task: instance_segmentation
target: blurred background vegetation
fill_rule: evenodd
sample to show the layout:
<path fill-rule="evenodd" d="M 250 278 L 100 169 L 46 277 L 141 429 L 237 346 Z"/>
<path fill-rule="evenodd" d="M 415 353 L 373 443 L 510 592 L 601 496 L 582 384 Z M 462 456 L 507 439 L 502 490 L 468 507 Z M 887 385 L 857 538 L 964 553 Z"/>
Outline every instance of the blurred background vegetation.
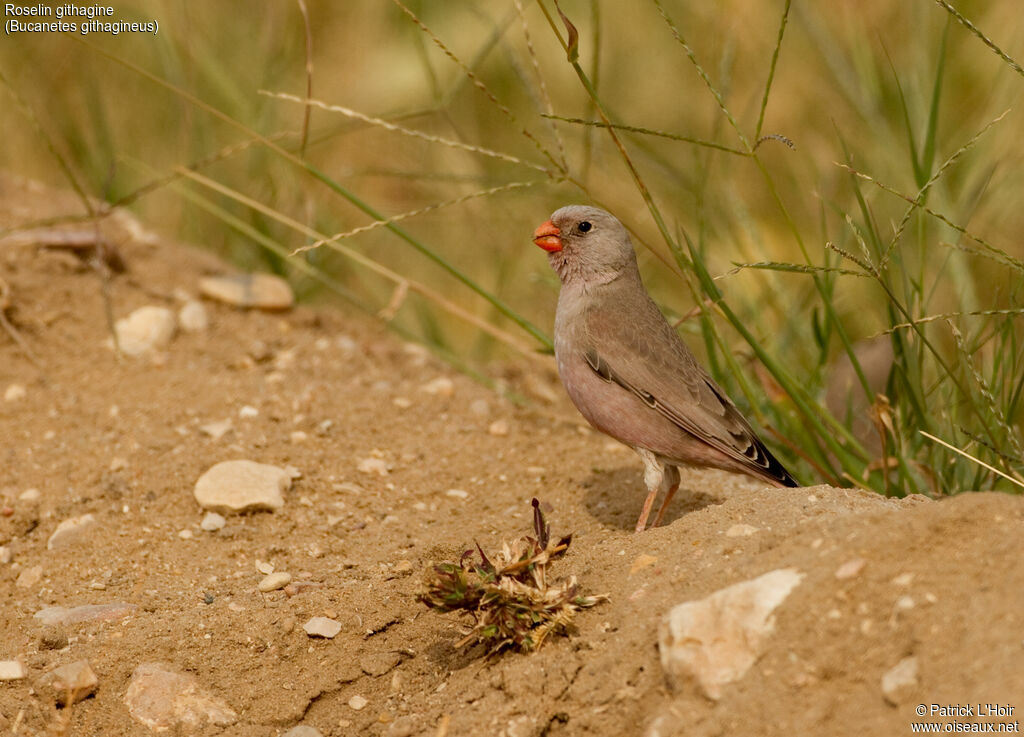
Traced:
<path fill-rule="evenodd" d="M 117 20 L 159 20 L 159 34 L 9 34 L 0 45 L 1 166 L 131 210 L 164 234 L 214 250 L 245 269 L 284 273 L 306 300 L 344 300 L 388 319 L 399 333 L 424 342 L 462 367 L 486 378 L 491 363 L 548 349 L 558 282 L 529 235 L 559 205 L 587 201 L 613 211 L 633 232 L 646 282 L 667 314 L 802 481 L 864 486 L 892 494 L 996 488 L 1019 492 L 1024 464 L 1020 429 L 1024 380 L 1024 206 L 1023 16 L 1018 0 L 794 3 L 563 0 L 572 33 L 550 0 L 332 3 L 150 0 L 115 4 Z M 335 110 L 301 103 L 307 96 Z"/>

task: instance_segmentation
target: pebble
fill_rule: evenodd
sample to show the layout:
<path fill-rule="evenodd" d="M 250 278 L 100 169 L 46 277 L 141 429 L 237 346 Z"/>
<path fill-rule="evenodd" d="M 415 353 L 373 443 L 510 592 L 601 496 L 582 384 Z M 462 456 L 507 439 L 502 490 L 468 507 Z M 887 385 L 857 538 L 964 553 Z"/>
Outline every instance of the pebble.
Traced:
<path fill-rule="evenodd" d="M 384 675 L 400 664 L 402 659 L 400 654 L 395 652 L 384 652 L 367 655 L 360 659 L 359 665 L 363 672 L 372 676 L 380 676 Z"/>
<path fill-rule="evenodd" d="M 311 618 L 302 626 L 309 637 L 321 637 L 331 639 L 338 635 L 341 630 L 341 624 L 335 620 L 320 616 Z"/>
<path fill-rule="evenodd" d="M 66 704 L 70 695 L 70 703 L 76 703 L 95 693 L 98 686 L 98 678 L 86 660 L 82 660 L 60 666 L 48 672 L 40 679 L 39 684 L 42 690 L 48 694 L 58 704 Z"/>
<path fill-rule="evenodd" d="M 368 700 L 364 697 L 358 694 L 351 697 L 348 702 L 349 707 L 357 711 L 362 710 L 368 704 Z"/>
<path fill-rule="evenodd" d="M 267 575 L 258 583 L 258 590 L 265 593 L 281 589 L 291 582 L 292 578 L 291 574 L 284 572 L 275 572 Z"/>
<path fill-rule="evenodd" d="M 5 546 L 0 546 L 0 564 L 7 564 L 11 562 L 12 558 L 12 553 L 9 547 Z"/>
<path fill-rule="evenodd" d="M 91 535 L 97 531 L 98 523 L 93 514 L 89 513 L 77 517 L 66 519 L 59 524 L 48 540 L 47 549 L 54 549 L 66 547 L 86 541 Z"/>
<path fill-rule="evenodd" d="M 239 411 L 239 417 L 244 419 L 245 418 L 253 418 L 259 416 L 259 409 L 250 405 L 246 405 L 241 407 Z"/>
<path fill-rule="evenodd" d="M 205 690 L 193 675 L 179 673 L 162 663 L 144 663 L 135 668 L 124 696 L 124 702 L 133 718 L 153 730 L 159 732 L 175 729 L 177 733 L 187 734 L 208 723 L 219 726 L 231 725 L 237 721 L 237 714 L 225 701 Z"/>
<path fill-rule="evenodd" d="M 391 401 L 395 406 L 401 409 L 407 409 L 412 406 L 413 402 L 409 399 L 405 397 L 396 397 Z"/>
<path fill-rule="evenodd" d="M 26 569 L 21 572 L 16 580 L 15 585 L 19 588 L 28 589 L 33 587 L 41 580 L 43 572 L 43 568 L 40 564 Z"/>
<path fill-rule="evenodd" d="M 281 737 L 322 737 L 322 733 L 314 727 L 306 725 L 299 725 L 290 729 L 281 735 Z"/>
<path fill-rule="evenodd" d="M 417 718 L 411 715 L 406 715 L 397 718 L 387 729 L 385 733 L 386 737 L 411 737 L 419 731 L 419 723 Z"/>
<path fill-rule="evenodd" d="M 41 498 L 41 492 L 36 488 L 31 488 L 26 490 L 19 495 L 20 500 L 30 503 L 37 503 Z"/>
<path fill-rule="evenodd" d="M 442 376 L 424 384 L 421 387 L 421 391 L 427 394 L 438 396 L 447 397 L 453 396 L 455 389 L 454 383 L 450 378 Z"/>
<path fill-rule="evenodd" d="M 16 401 L 24 398 L 27 394 L 27 390 L 23 385 L 15 383 L 11 383 L 5 391 L 4 396 L 5 401 Z"/>
<path fill-rule="evenodd" d="M 658 647 L 662 666 L 673 690 L 681 690 L 689 682 L 694 682 L 707 698 L 717 702 L 723 695 L 723 687 L 741 679 L 764 651 L 775 628 L 774 612 L 800 583 L 805 576 L 794 568 L 774 570 L 759 577 L 724 588 L 700 600 L 683 603 L 670 610 L 661 620 Z"/>
<path fill-rule="evenodd" d="M 183 330 L 194 333 L 207 331 L 209 325 L 209 320 L 207 312 L 202 303 L 197 300 L 190 299 L 179 309 L 178 319 L 179 323 Z"/>
<path fill-rule="evenodd" d="M 18 680 L 26 677 L 27 673 L 25 667 L 21 662 L 14 660 L 0 661 L 0 681 L 5 681 Z"/>
<path fill-rule="evenodd" d="M 215 512 L 207 512 L 204 516 L 200 524 L 200 528 L 205 531 L 210 532 L 218 531 L 224 527 L 226 523 L 226 519 L 221 515 Z"/>
<path fill-rule="evenodd" d="M 277 510 L 284 506 L 283 492 L 290 488 L 293 476 L 290 470 L 246 460 L 235 460 L 218 463 L 205 472 L 195 483 L 194 496 L 202 508 L 221 513 L 234 513 L 259 510 Z"/>
<path fill-rule="evenodd" d="M 170 343 L 176 328 L 176 318 L 173 312 L 166 308 L 154 306 L 144 306 L 133 311 L 128 317 L 118 320 L 115 324 L 115 330 L 120 351 L 128 356 L 137 356 L 164 348 Z"/>
<path fill-rule="evenodd" d="M 918 684 L 918 662 L 914 656 L 904 658 L 882 676 L 881 683 L 881 690 L 886 701 L 893 705 L 897 706 L 910 700 Z"/>
<path fill-rule="evenodd" d="M 178 538 L 185 540 L 193 538 L 193 532 L 188 529 L 183 529 L 178 532 Z"/>
<path fill-rule="evenodd" d="M 389 465 L 384 459 L 372 457 L 362 459 L 358 463 L 357 468 L 360 472 L 368 474 L 375 473 L 381 476 L 386 476 L 390 470 Z"/>
<path fill-rule="evenodd" d="M 64 626 L 87 622 L 119 620 L 132 614 L 137 610 L 137 605 L 123 602 L 111 602 L 102 604 L 84 605 L 71 608 L 60 606 L 51 606 L 38 611 L 33 616 L 42 626 Z"/>
<path fill-rule="evenodd" d="M 865 566 L 867 561 L 863 558 L 857 558 L 847 561 L 838 567 L 834 574 L 836 579 L 841 580 L 852 578 L 858 575 Z"/>
<path fill-rule="evenodd" d="M 730 538 L 754 535 L 760 529 L 748 524 L 739 523 L 731 526 L 726 530 L 725 535 Z"/>
<path fill-rule="evenodd" d="M 69 638 L 67 632 L 64 628 L 57 626 L 46 626 L 40 634 L 40 644 L 42 649 L 61 650 L 69 644 Z"/>
<path fill-rule="evenodd" d="M 206 297 L 239 307 L 273 310 L 289 309 L 294 303 L 294 295 L 288 282 L 274 275 L 258 273 L 251 274 L 205 277 L 199 280 L 199 290 Z"/>
<path fill-rule="evenodd" d="M 233 425 L 231 419 L 203 424 L 199 427 L 199 431 L 215 440 L 217 440 L 233 429 Z"/>
<path fill-rule="evenodd" d="M 509 432 L 509 423 L 502 418 L 491 423 L 488 428 L 489 435 L 501 437 L 507 436 Z"/>
<path fill-rule="evenodd" d="M 445 492 L 446 496 L 465 500 L 469 497 L 469 493 L 467 491 L 453 488 L 448 490 Z"/>

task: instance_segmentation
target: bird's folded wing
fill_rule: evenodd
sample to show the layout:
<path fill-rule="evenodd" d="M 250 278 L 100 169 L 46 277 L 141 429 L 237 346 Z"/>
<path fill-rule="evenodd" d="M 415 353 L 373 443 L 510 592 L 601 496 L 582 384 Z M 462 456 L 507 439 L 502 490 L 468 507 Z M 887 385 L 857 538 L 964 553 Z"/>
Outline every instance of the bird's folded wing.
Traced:
<path fill-rule="evenodd" d="M 629 391 L 682 429 L 739 462 L 783 482 L 788 476 L 766 449 L 737 409 L 700 366 L 675 332 L 659 314 L 641 330 L 624 323 L 621 314 L 591 315 L 587 317 L 589 337 L 602 336 L 583 347 L 583 356 L 591 368 L 604 379 Z"/>

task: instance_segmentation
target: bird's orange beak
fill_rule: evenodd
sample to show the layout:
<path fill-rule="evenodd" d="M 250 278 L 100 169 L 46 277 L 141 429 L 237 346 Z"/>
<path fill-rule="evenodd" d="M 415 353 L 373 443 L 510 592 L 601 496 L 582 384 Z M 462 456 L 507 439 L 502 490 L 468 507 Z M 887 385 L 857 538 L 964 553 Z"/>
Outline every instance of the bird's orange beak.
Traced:
<path fill-rule="evenodd" d="M 560 237 L 560 230 L 549 220 L 542 224 L 535 230 L 533 241 L 539 247 L 549 252 L 561 251 L 563 247 Z"/>

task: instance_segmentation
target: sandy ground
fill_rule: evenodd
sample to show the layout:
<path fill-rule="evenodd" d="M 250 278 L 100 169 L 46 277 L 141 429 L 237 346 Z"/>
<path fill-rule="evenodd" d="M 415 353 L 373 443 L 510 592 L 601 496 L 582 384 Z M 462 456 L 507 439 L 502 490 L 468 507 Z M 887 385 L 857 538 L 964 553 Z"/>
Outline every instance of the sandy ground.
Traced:
<path fill-rule="evenodd" d="M 964 723 L 1018 725 L 1024 704 L 1024 505 L 1020 498 L 979 492 L 939 501 L 918 497 L 898 501 L 829 486 L 781 491 L 715 471 L 688 474 L 664 527 L 638 535 L 630 531 L 643 495 L 639 460 L 583 427 L 549 371 L 512 366 L 505 377 L 535 400 L 527 409 L 511 405 L 360 315 L 300 307 L 283 313 L 250 312 L 207 301 L 209 330 L 178 334 L 164 352 L 118 362 L 109 346 L 100 278 L 72 253 L 0 241 L 0 275 L 10 289 L 8 318 L 42 366 L 37 368 L 6 331 L 0 337 L 0 540 L 11 560 L 0 564 L 0 660 L 19 660 L 28 676 L 0 683 L 0 734 L 153 735 L 123 702 L 132 673 L 140 663 L 161 662 L 189 675 L 238 714 L 234 725 L 180 728 L 167 733 L 272 737 L 304 723 L 326 735 L 910 735 L 917 705 L 1010 705 L 1012 715 L 960 717 Z M 487 657 L 483 647 L 455 648 L 466 622 L 428 610 L 414 598 L 429 562 L 454 559 L 477 540 L 487 550 L 530 531 L 530 498 L 547 502 L 554 533 L 574 532 L 571 550 L 552 573 L 576 576 L 585 592 L 610 595 L 610 601 L 579 614 L 574 636 L 552 639 L 538 653 Z M 797 568 L 805 578 L 775 613 L 775 631 L 755 665 L 714 702 L 691 686 L 669 687 L 659 659 L 657 627 L 669 608 L 774 569 Z M 149 242 L 123 223 L 109 231 L 129 269 L 109 284 L 115 318 L 148 303 L 177 309 L 181 292 L 196 294 L 199 276 L 227 269 L 204 253 L 164 240 Z M 223 530 L 206 532 L 192 491 L 197 478 L 216 462 L 244 458 L 301 471 L 280 511 L 229 516 Z M 0 228 L 76 209 L 75 199 L 7 176 L 0 178 Z M 85 659 L 100 681 L 93 697 L 56 710 L 40 679 L 57 665 Z M 44 627 L 33 615 L 45 607 L 124 602 L 137 608 L 113 620 Z M 895 706 L 882 697 L 881 676 L 911 655 L 919 663 L 916 682 Z M 89 513 L 98 521 L 82 539 L 50 550 L 46 542 L 61 521 Z M 291 573 L 298 589 L 260 593 L 258 562 Z M 329 616 L 343 626 L 335 639 L 310 638 L 301 626 L 313 616 Z M 226 419 L 232 429 L 216 440 L 200 428 Z M 369 457 L 384 460 L 386 472 L 361 472 L 358 464 Z M 836 578 L 837 569 L 859 558 L 864 566 L 852 577 Z"/>

